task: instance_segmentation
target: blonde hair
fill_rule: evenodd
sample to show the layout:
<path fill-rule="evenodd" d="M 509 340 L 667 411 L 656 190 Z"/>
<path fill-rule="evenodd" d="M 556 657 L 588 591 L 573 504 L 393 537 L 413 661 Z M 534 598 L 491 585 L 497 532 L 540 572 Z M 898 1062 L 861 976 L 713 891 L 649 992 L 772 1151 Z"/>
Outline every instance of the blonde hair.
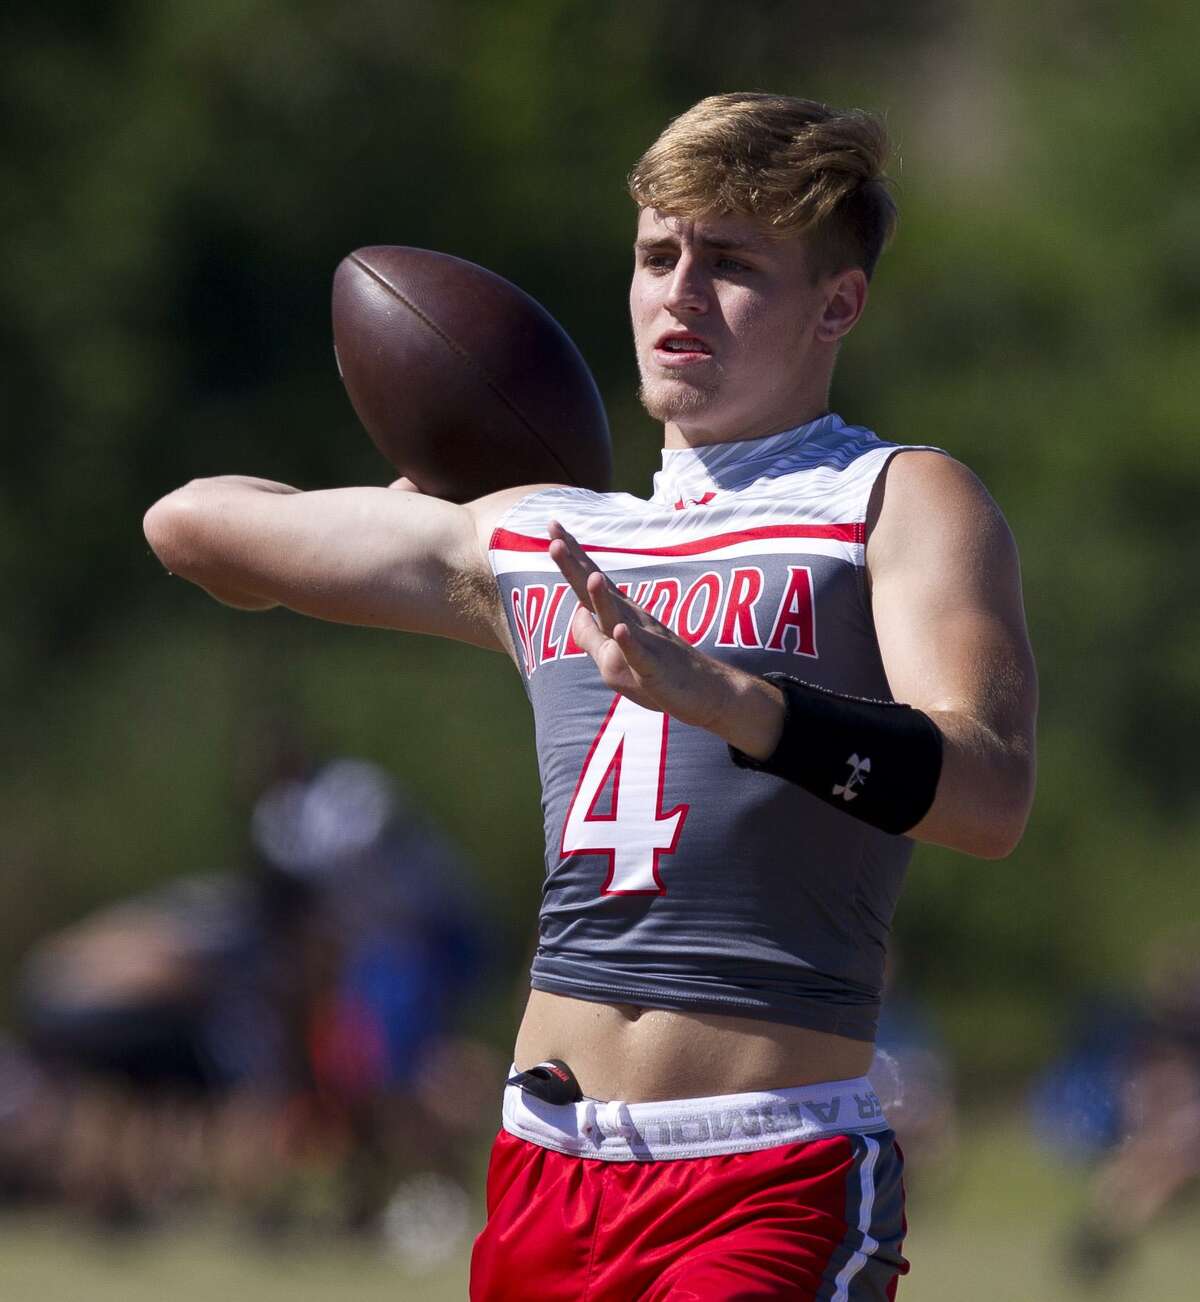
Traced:
<path fill-rule="evenodd" d="M 818 102 L 786 96 L 746 92 L 709 96 L 672 121 L 636 164 L 628 179 L 629 192 L 637 205 L 688 218 L 729 214 L 753 217 L 778 236 L 807 235 L 813 247 L 819 275 L 859 265 L 869 277 L 896 223 L 897 213 L 884 171 L 889 151 L 887 132 L 879 118 L 860 110 L 836 110 Z"/>

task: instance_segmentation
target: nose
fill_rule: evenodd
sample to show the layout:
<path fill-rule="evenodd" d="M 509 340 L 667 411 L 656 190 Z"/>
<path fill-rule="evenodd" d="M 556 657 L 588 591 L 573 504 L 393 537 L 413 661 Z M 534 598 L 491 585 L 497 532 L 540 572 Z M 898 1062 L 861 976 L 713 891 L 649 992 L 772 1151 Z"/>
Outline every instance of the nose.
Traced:
<path fill-rule="evenodd" d="M 705 312 L 708 306 L 708 288 L 705 282 L 702 269 L 694 258 L 685 251 L 674 267 L 664 304 L 668 310 L 677 315 L 695 315 Z"/>

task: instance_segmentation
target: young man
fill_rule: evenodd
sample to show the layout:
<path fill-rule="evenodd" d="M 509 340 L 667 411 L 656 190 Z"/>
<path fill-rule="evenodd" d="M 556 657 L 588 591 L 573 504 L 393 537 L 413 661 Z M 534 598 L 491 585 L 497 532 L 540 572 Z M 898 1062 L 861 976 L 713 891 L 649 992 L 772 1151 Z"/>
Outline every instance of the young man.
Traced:
<path fill-rule="evenodd" d="M 465 507 L 377 488 L 303 493 L 238 477 L 192 483 L 151 508 L 146 533 L 164 563 L 234 606 L 285 606 L 320 617 L 440 634 L 509 652 L 525 679 L 535 714 L 546 813 L 547 871 L 530 995 L 488 1180 L 489 1221 L 472 1258 L 474 1299 L 888 1299 L 903 1271 L 900 1159 L 868 1079 L 890 919 L 913 838 L 1000 858 L 1020 839 L 1032 797 L 1035 690 L 1013 543 L 996 507 L 971 473 L 938 451 L 889 444 L 827 412 L 837 349 L 864 309 L 868 279 L 895 218 L 882 173 L 887 142 L 873 118 L 784 97 L 730 94 L 703 101 L 668 127 L 630 177 L 639 217 L 630 305 L 644 405 L 665 427 L 663 468 L 650 499 L 549 486 L 509 490 Z"/>

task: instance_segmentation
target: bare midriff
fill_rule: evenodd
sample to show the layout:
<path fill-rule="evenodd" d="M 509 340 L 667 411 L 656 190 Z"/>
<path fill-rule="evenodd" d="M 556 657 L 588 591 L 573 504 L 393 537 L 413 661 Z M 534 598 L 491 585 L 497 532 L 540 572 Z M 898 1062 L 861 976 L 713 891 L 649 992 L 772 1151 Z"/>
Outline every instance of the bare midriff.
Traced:
<path fill-rule="evenodd" d="M 633 1005 L 586 1001 L 532 990 L 515 1046 L 515 1063 L 522 1071 L 547 1058 L 560 1058 L 572 1068 L 586 1097 L 639 1102 L 704 1096 L 797 1086 L 866 1075 L 874 1055 L 871 1043 L 823 1032 L 745 1017 L 641 1008 Z"/>

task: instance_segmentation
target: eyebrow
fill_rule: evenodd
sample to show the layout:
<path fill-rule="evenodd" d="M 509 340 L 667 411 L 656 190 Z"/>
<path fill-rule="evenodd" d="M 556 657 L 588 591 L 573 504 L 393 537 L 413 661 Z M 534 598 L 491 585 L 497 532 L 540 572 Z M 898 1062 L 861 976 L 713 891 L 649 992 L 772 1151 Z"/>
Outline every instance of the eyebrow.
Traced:
<path fill-rule="evenodd" d="M 762 249 L 764 242 L 754 239 L 742 240 L 712 236 L 701 236 L 697 242 L 703 247 L 720 251 L 753 251 Z M 634 251 L 649 251 L 666 248 L 677 248 L 681 244 L 677 236 L 667 235 L 639 238 L 634 243 Z"/>

